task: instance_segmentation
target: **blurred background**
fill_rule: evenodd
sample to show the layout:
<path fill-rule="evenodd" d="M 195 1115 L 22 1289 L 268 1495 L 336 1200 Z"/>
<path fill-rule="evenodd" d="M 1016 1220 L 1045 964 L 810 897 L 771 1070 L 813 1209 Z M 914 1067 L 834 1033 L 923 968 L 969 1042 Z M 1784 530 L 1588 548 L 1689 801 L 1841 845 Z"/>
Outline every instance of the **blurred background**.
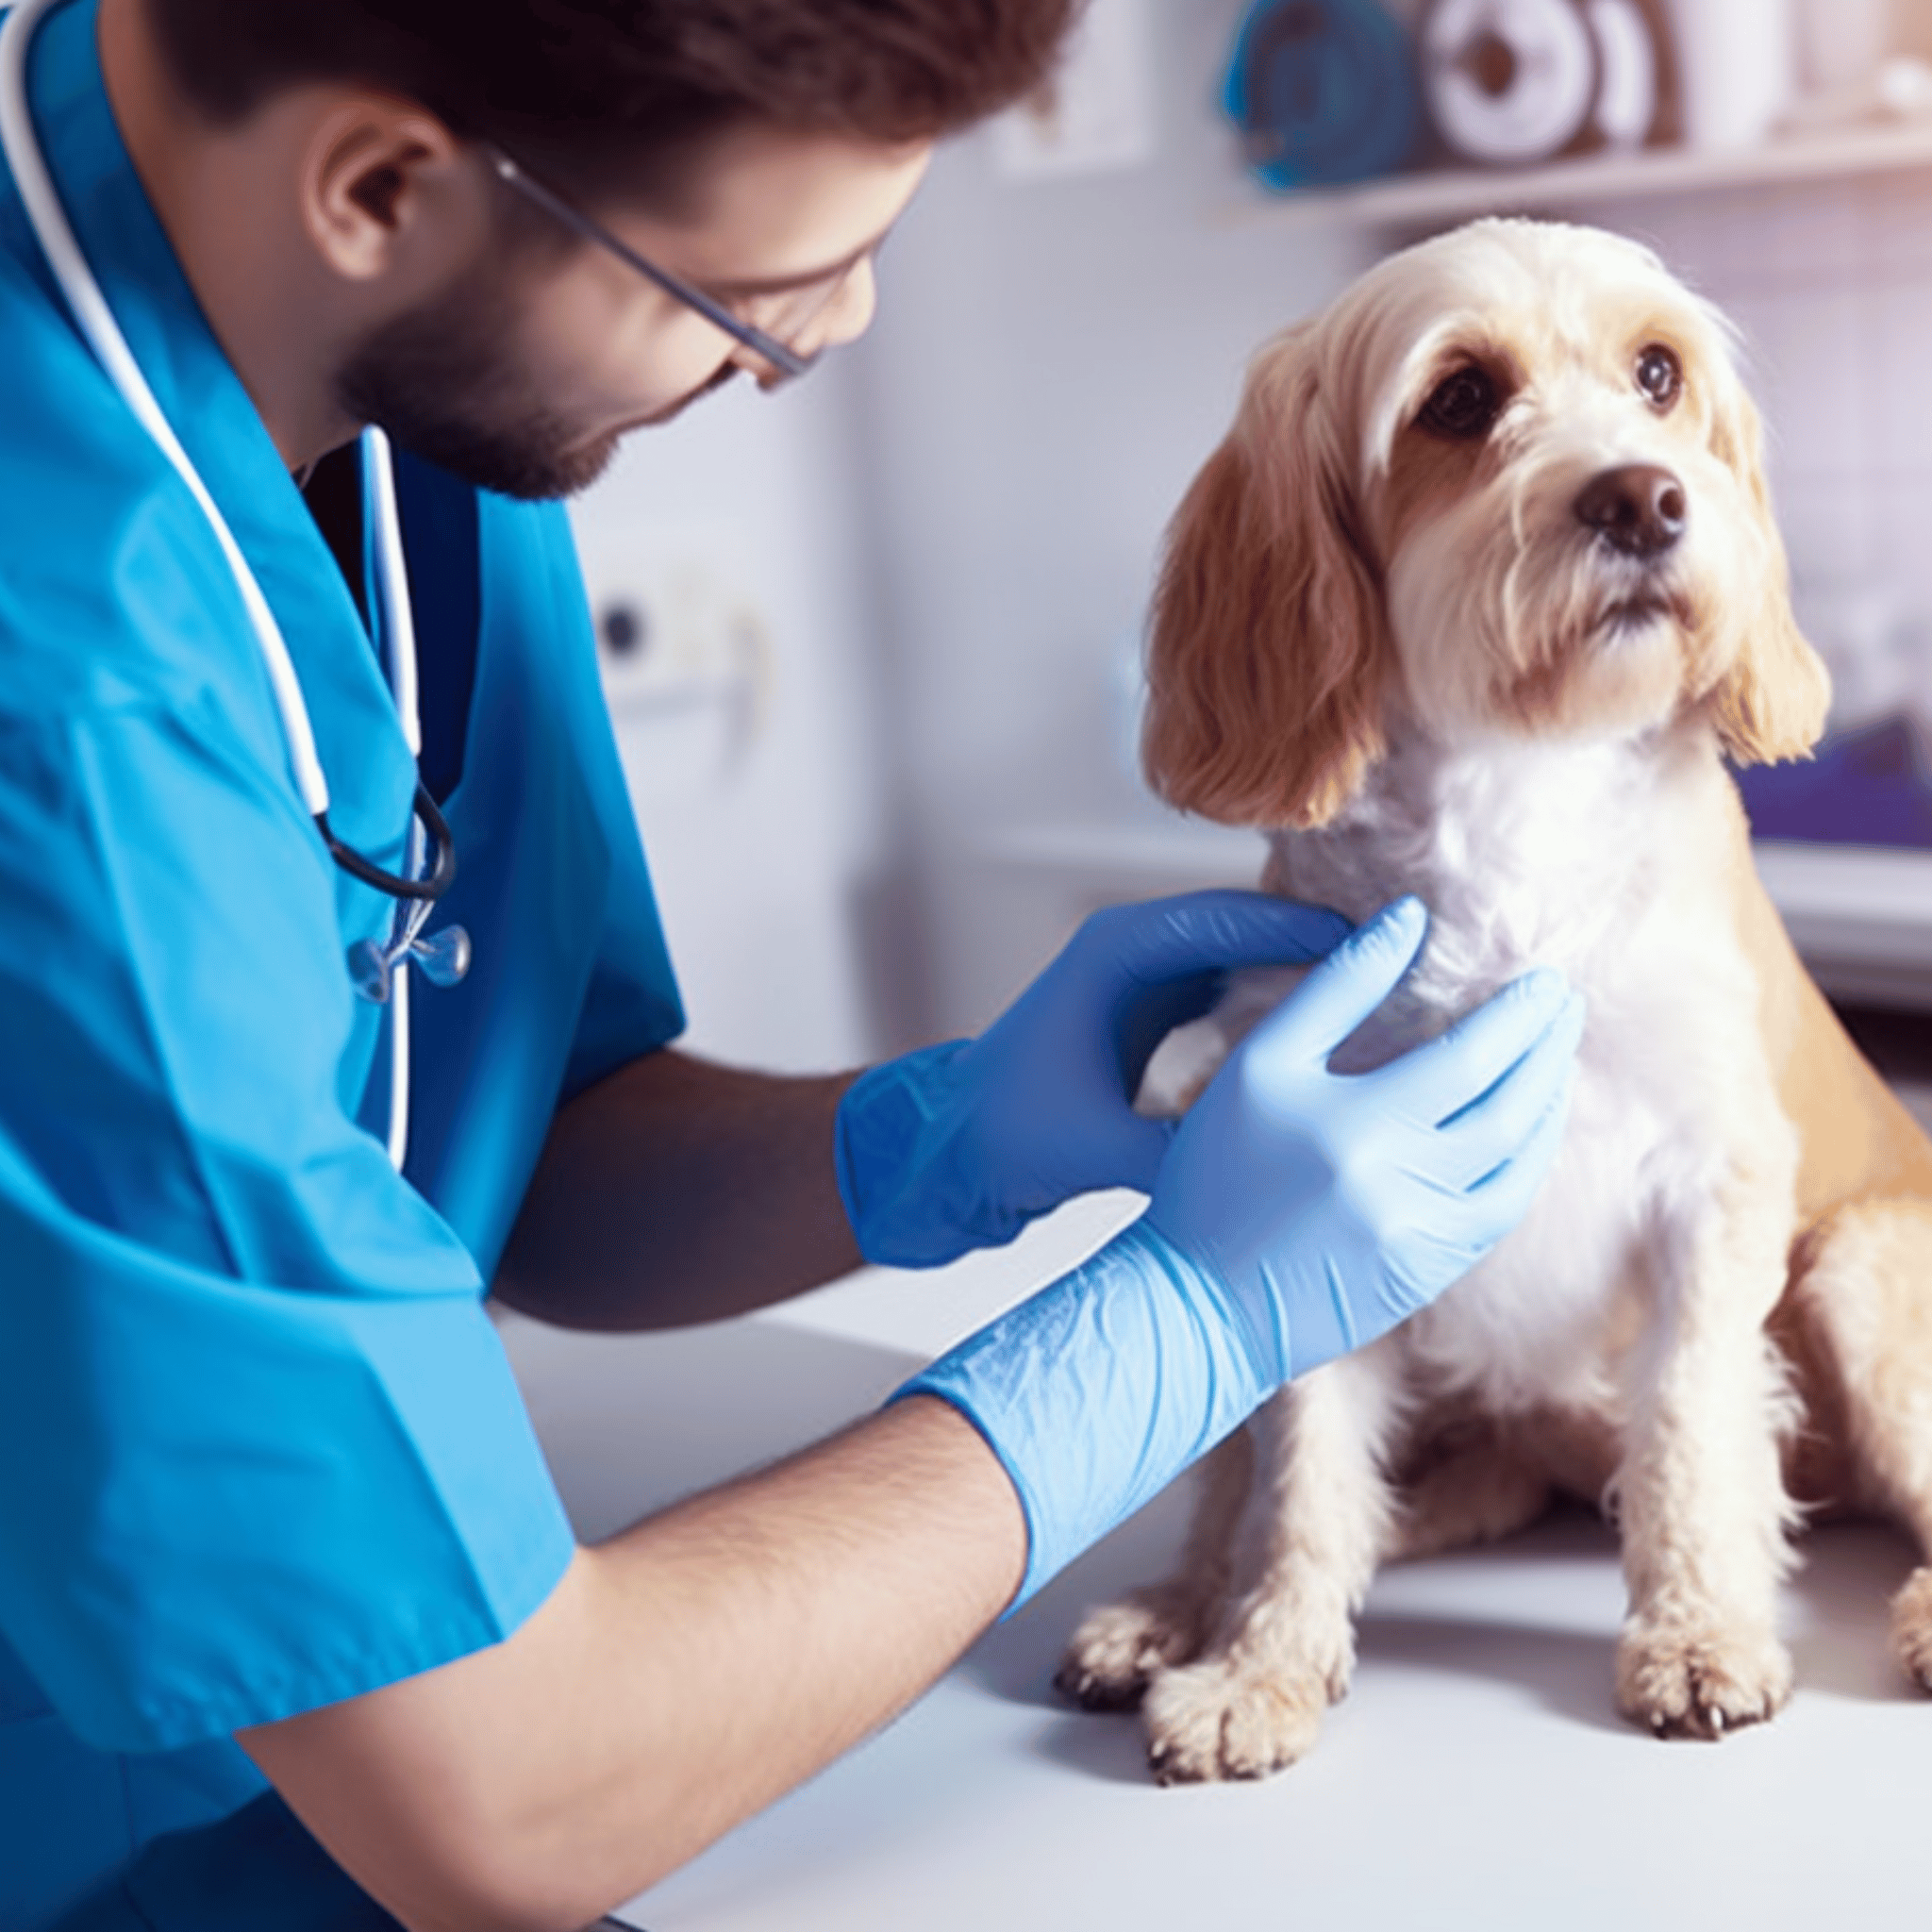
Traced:
<path fill-rule="evenodd" d="M 1100 903 L 1257 875 L 1260 839 L 1178 819 L 1141 791 L 1133 758 L 1141 629 L 1164 522 L 1231 418 L 1246 357 L 1267 335 L 1317 308 L 1383 253 L 1486 211 L 1576 217 L 1640 237 L 1738 321 L 1772 437 L 1772 475 L 1807 632 L 1833 662 L 1840 700 L 1822 759 L 1752 786 L 1763 871 L 1820 979 L 1908 1074 L 1932 1068 L 1932 0 L 1096 0 L 1055 92 L 947 149 L 880 264 L 881 309 L 873 335 L 781 395 L 728 391 L 668 429 L 641 437 L 575 511 L 618 731 L 699 1052 L 774 1069 L 833 1069 L 982 1026 Z"/>

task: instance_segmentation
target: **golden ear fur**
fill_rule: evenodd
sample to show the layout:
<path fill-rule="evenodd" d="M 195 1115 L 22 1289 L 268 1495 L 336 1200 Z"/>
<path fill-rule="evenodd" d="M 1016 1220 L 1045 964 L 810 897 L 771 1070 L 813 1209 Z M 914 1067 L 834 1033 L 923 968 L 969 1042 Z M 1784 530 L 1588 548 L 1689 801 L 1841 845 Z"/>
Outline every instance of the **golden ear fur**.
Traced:
<path fill-rule="evenodd" d="M 1382 753 L 1381 682 L 1386 658 L 1379 581 L 1358 537 L 1352 468 L 1357 458 L 1318 377 L 1312 330 L 1302 330 L 1265 349 L 1251 370 L 1236 426 L 1193 483 L 1171 528 L 1155 602 L 1148 655 L 1149 704 L 1141 751 L 1150 784 L 1176 808 L 1231 824 L 1314 827 L 1335 816 Z"/>
<path fill-rule="evenodd" d="M 1739 477 L 1764 541 L 1765 554 L 1751 588 L 1738 587 L 1741 601 L 1736 616 L 1740 642 L 1735 661 L 1710 695 L 1711 718 L 1727 756 L 1740 765 L 1806 758 L 1824 732 L 1831 699 L 1829 673 L 1800 631 L 1790 606 L 1789 563 L 1776 525 L 1763 468 L 1762 431 L 1757 412 L 1740 382 L 1732 382 L 1716 413 L 1711 449 Z"/>

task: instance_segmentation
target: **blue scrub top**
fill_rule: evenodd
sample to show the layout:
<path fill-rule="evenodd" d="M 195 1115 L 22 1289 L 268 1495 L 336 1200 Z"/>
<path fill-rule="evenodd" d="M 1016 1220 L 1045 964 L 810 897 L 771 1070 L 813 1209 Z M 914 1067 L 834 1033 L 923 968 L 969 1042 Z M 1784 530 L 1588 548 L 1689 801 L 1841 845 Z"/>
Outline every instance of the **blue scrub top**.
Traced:
<path fill-rule="evenodd" d="M 0 176 L 0 1927 L 258 1928 L 385 1924 L 307 1840 L 229 1735 L 413 1674 L 504 1639 L 547 1597 L 575 1545 L 482 1300 L 558 1101 L 677 1035 L 683 1020 L 602 698 L 582 588 L 563 512 L 485 496 L 417 462 L 400 466 L 406 551 L 424 639 L 425 708 L 455 729 L 462 774 L 446 805 L 461 868 L 444 914 L 473 933 L 475 969 L 458 989 L 415 988 L 413 1138 L 406 1178 L 387 1164 L 387 1014 L 353 995 L 345 950 L 388 927 L 391 904 L 331 864 L 293 784 L 277 708 L 230 574 L 192 498 L 107 382 L 65 311 L 3 168 Z M 329 550 L 198 308 L 118 139 L 94 52 L 95 0 L 73 0 L 38 35 L 29 78 L 37 123 L 73 224 L 147 376 L 244 549 L 283 626 L 311 712 L 339 835 L 383 864 L 399 863 L 415 776 L 374 644 Z"/>

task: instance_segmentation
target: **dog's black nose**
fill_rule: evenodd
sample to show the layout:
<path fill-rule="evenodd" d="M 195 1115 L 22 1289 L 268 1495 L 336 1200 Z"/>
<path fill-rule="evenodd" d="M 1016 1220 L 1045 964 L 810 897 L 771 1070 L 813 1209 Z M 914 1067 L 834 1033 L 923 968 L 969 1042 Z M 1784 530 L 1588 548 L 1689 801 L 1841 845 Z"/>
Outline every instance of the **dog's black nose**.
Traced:
<path fill-rule="evenodd" d="M 1680 479 L 1673 472 L 1656 465 L 1631 465 L 1599 474 L 1580 493 L 1573 507 L 1577 520 L 1616 550 L 1637 558 L 1654 558 L 1673 548 L 1682 537 L 1688 522 L 1688 499 Z"/>

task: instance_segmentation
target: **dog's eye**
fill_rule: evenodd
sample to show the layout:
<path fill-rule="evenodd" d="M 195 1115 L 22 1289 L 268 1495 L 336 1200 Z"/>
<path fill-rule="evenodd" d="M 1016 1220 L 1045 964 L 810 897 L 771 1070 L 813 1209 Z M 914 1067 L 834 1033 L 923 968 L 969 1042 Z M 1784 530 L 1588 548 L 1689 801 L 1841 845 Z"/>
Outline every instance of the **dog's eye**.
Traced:
<path fill-rule="evenodd" d="M 1487 372 L 1475 365 L 1466 365 L 1444 379 L 1430 395 L 1419 417 L 1422 426 L 1437 434 L 1456 440 L 1471 440 L 1486 434 L 1500 413 L 1502 400 L 1496 384 Z"/>
<path fill-rule="evenodd" d="M 1684 381 L 1682 366 L 1675 353 L 1662 345 L 1653 344 L 1642 351 L 1636 365 L 1635 379 L 1640 390 L 1650 403 L 1659 410 L 1669 410 L 1681 396 Z"/>

